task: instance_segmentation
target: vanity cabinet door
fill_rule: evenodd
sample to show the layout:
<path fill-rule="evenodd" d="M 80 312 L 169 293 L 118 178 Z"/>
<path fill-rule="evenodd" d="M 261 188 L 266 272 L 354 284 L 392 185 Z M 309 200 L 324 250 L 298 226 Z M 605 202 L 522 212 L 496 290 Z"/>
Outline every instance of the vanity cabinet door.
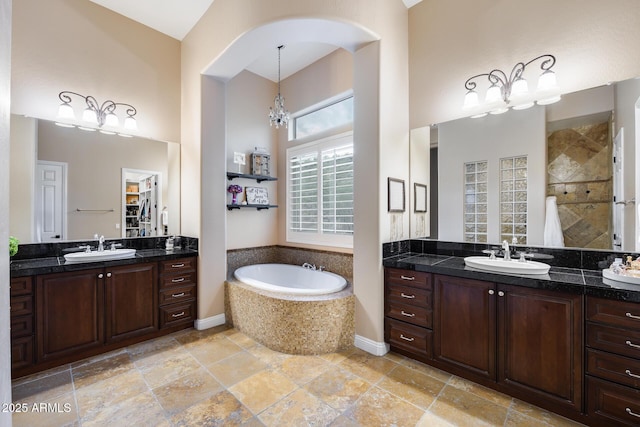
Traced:
<path fill-rule="evenodd" d="M 157 263 L 143 263 L 109 268 L 105 269 L 106 324 L 106 342 L 118 341 L 150 333 L 158 330 L 158 312 Z"/>
<path fill-rule="evenodd" d="M 582 403 L 583 365 L 582 359 L 583 337 L 583 312 L 582 295 L 504 285 L 498 285 L 498 380 L 513 389 L 518 389 L 525 395 L 536 396 L 552 401 L 565 407 L 580 411 Z"/>
<path fill-rule="evenodd" d="M 440 275 L 435 275 L 434 300 L 434 359 L 451 367 L 457 373 L 461 370 L 483 378 L 496 380 L 496 320 L 495 283 Z"/>
<path fill-rule="evenodd" d="M 75 272 L 51 274 L 38 276 L 36 281 L 37 361 L 42 362 L 72 355 L 78 352 L 102 346 L 104 341 L 104 269 L 91 269 Z"/>

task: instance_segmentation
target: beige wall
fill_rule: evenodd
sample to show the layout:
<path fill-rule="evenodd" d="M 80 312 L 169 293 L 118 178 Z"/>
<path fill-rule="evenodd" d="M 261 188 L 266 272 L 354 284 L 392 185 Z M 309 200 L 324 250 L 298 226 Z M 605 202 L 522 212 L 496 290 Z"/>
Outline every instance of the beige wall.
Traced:
<path fill-rule="evenodd" d="M 640 75 L 640 45 L 629 40 L 640 40 L 640 2 L 633 0 L 562 0 L 515 1 L 507 0 L 454 0 L 450 1 L 424 0 L 409 10 L 410 42 L 410 95 L 411 129 L 463 117 L 462 106 L 465 92 L 464 83 L 469 77 L 498 68 L 508 72 L 518 61 L 527 61 L 547 52 L 557 57 L 556 71 L 561 92 L 567 93 L 633 77 Z M 533 64 L 531 80 L 537 80 L 539 65 Z"/>
<path fill-rule="evenodd" d="M 233 152 L 244 152 L 247 160 L 242 173 L 250 173 L 250 154 L 256 146 L 265 148 L 271 155 L 271 176 L 278 176 L 278 148 L 273 129 L 268 124 L 268 107 L 273 104 L 274 90 L 274 83 L 245 70 L 227 83 L 227 139 L 226 162 L 228 171 L 238 172 L 238 168 L 233 162 Z M 277 243 L 278 221 L 278 209 L 261 210 L 251 209 L 230 210 L 226 212 L 227 249 L 234 249 L 273 245 Z M 235 179 L 227 183 L 240 185 L 244 189 L 248 186 L 267 188 L 271 204 L 278 204 L 278 195 L 276 181 L 264 181 L 258 184 L 255 180 Z M 226 193 L 227 203 L 231 203 L 231 194 Z"/>
<path fill-rule="evenodd" d="M 11 109 L 13 113 L 52 120 L 56 118 L 59 101 L 58 92 L 65 90 L 93 96 L 101 103 L 109 99 L 130 104 L 137 108 L 138 135 L 166 141 L 180 142 L 180 42 L 174 39 L 86 0 L 21 0 L 14 3 L 13 16 L 12 88 Z M 82 111 L 81 98 L 73 98 L 73 103 L 78 118 Z"/>
<path fill-rule="evenodd" d="M 137 138 L 125 138 L 93 132 L 88 133 L 79 129 L 58 127 L 51 122 L 40 120 L 38 124 L 38 159 L 68 163 L 68 179 L 67 214 L 68 230 L 66 240 L 90 239 L 97 233 L 108 238 L 120 238 L 122 230 L 116 228 L 116 224 L 122 225 L 122 168 L 138 169 L 160 172 L 163 184 L 162 193 L 163 205 L 168 199 L 167 187 L 168 157 L 167 143 Z M 114 212 L 98 213 L 76 212 L 76 208 L 85 209 L 114 209 Z"/>
<path fill-rule="evenodd" d="M 354 24 L 352 32 L 373 35 L 368 40 L 381 39 L 370 47 L 357 44 L 354 65 L 354 81 L 360 79 L 362 83 L 354 86 L 357 113 L 354 134 L 356 150 L 356 166 L 355 189 L 362 194 L 356 200 L 356 231 L 354 251 L 354 285 L 359 307 L 356 333 L 370 339 L 379 345 L 383 340 L 383 294 L 380 244 L 390 235 L 385 196 L 381 197 L 376 189 L 385 188 L 387 175 L 408 180 L 408 48 L 407 9 L 401 2 L 381 0 L 341 2 L 303 2 L 291 0 L 276 0 L 267 2 L 246 0 L 216 0 L 209 10 L 185 39 L 182 46 L 182 179 L 183 233 L 201 236 L 198 318 L 206 319 L 223 313 L 223 284 L 226 276 L 224 206 L 226 202 L 226 179 L 223 172 L 226 161 L 226 141 L 222 108 L 225 96 L 220 84 L 200 76 L 225 50 L 233 48 L 235 40 L 266 23 L 277 22 L 285 26 L 284 18 L 320 17 Z M 308 31 L 285 35 L 294 41 L 314 35 L 320 41 L 333 35 L 316 28 Z M 274 35 L 271 43 L 274 47 L 283 42 L 284 34 Z M 408 214 L 405 221 L 404 236 L 408 236 Z M 358 90 L 363 90 L 360 97 L 366 104 L 358 103 Z"/>
<path fill-rule="evenodd" d="M 21 116 L 11 115 L 11 127 L 10 160 L 11 175 L 10 180 L 10 198 L 9 208 L 10 234 L 15 237 L 22 243 L 35 242 L 34 235 L 33 213 L 34 209 L 34 182 L 37 153 L 37 119 L 27 118 Z"/>
<path fill-rule="evenodd" d="M 11 18 L 12 0 L 0 0 L 0 206 L 9 206 L 9 165 L 10 113 L 11 30 L 12 26 Z M 5 255 L 0 258 L 0 402 L 9 403 L 13 400 L 11 398 L 10 325 L 9 305 L 10 301 L 9 292 L 9 258 Z M 9 213 L 7 208 L 0 208 L 0 242 L 8 242 Z M 10 427 L 12 414 L 8 411 L 0 411 L 0 427 Z"/>

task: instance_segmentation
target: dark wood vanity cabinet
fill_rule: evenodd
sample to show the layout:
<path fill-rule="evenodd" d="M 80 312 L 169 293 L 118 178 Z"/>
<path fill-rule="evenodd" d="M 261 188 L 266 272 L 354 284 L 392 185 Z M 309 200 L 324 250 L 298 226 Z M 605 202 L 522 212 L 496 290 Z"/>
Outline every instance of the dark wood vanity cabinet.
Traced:
<path fill-rule="evenodd" d="M 160 262 L 160 269 L 159 314 L 160 328 L 164 329 L 181 325 L 192 324 L 197 315 L 196 310 L 196 279 L 197 275 L 196 268 L 196 257 L 167 261 Z"/>
<path fill-rule="evenodd" d="M 32 277 L 11 278 L 10 285 L 10 308 L 11 344 L 11 362 L 12 370 L 23 368 L 33 365 L 34 361 L 35 338 L 34 319 L 34 289 Z"/>
<path fill-rule="evenodd" d="M 389 268 L 385 270 L 385 338 L 393 350 L 543 407 L 568 416 L 579 416 L 582 410 L 583 396 L 583 320 L 582 295 L 499 284 L 478 280 Z"/>
<path fill-rule="evenodd" d="M 385 340 L 390 343 L 392 349 L 401 353 L 409 355 L 419 360 L 430 359 L 432 355 L 432 324 L 433 320 L 432 309 L 432 275 L 427 273 L 396 269 L 385 269 Z"/>
<path fill-rule="evenodd" d="M 640 303 L 635 303 L 597 298 L 589 296 L 586 303 L 587 311 L 586 316 L 587 398 L 587 414 L 594 421 L 594 425 L 611 426 L 640 426 Z"/>
<path fill-rule="evenodd" d="M 158 330 L 158 319 L 157 315 L 158 297 L 157 263 L 144 263 L 110 268 L 105 270 L 106 334 L 106 342 L 113 342 L 151 333 Z"/>

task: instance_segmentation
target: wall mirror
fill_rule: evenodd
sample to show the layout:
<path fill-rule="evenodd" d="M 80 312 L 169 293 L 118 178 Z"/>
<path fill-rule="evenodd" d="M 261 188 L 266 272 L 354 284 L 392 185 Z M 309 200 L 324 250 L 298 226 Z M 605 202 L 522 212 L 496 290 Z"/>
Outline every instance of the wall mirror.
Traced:
<path fill-rule="evenodd" d="M 474 226 L 465 221 L 465 201 L 472 199 L 482 201 L 485 196 L 487 205 L 473 208 L 481 208 L 486 216 L 486 243 L 499 244 L 505 228 L 514 226 L 513 222 L 505 224 L 504 205 L 515 202 L 502 186 L 501 162 L 517 156 L 526 156 L 524 176 L 528 206 L 526 218 L 527 240 L 522 244 L 544 246 L 545 201 L 548 196 L 556 196 L 566 247 L 610 250 L 637 251 L 636 220 L 638 181 L 636 174 L 636 147 L 640 147 L 637 128 L 640 123 L 640 79 L 631 79 L 622 82 L 563 95 L 562 100 L 555 104 L 475 119 L 465 118 L 437 124 L 431 138 L 432 148 L 437 143 L 437 165 L 437 187 L 431 184 L 431 192 L 438 191 L 438 213 L 437 238 L 450 241 L 474 241 L 465 233 Z M 466 162 L 487 161 L 486 194 L 468 194 L 463 168 Z"/>
<path fill-rule="evenodd" d="M 104 235 L 107 239 L 168 234 L 180 234 L 180 169 L 180 146 L 176 144 L 136 137 L 128 138 L 56 126 L 53 122 L 11 115 L 10 233 L 23 243 L 52 242 L 75 240 L 91 240 L 95 234 Z M 158 225 L 153 227 L 156 231 L 135 232 L 127 229 L 125 171 L 154 171 L 157 188 L 157 199 L 161 201 L 154 215 Z M 38 213 L 55 208 L 57 203 L 61 206 L 59 214 L 48 215 L 49 220 L 37 220 Z M 141 181 L 145 188 L 147 181 L 137 176 L 138 192 L 147 190 L 139 186 Z M 141 210 L 139 206 L 135 214 L 139 216 Z M 160 221 L 164 212 L 164 224 Z"/>

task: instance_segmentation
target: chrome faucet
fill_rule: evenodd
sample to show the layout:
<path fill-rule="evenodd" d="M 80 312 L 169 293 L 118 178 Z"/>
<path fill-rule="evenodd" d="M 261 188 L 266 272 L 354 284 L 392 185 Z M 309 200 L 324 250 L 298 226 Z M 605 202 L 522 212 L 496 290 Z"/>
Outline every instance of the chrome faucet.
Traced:
<path fill-rule="evenodd" d="M 97 239 L 98 241 L 98 246 L 97 251 L 99 252 L 103 252 L 104 250 L 104 243 L 105 239 L 103 235 L 102 235 Z"/>
<path fill-rule="evenodd" d="M 315 271 L 317 269 L 315 265 L 314 264 L 306 263 L 306 262 L 301 266 L 304 268 L 310 269 Z"/>
<path fill-rule="evenodd" d="M 502 246 L 504 253 L 504 260 L 508 261 L 511 260 L 511 257 L 509 244 L 506 239 L 502 242 Z"/>

